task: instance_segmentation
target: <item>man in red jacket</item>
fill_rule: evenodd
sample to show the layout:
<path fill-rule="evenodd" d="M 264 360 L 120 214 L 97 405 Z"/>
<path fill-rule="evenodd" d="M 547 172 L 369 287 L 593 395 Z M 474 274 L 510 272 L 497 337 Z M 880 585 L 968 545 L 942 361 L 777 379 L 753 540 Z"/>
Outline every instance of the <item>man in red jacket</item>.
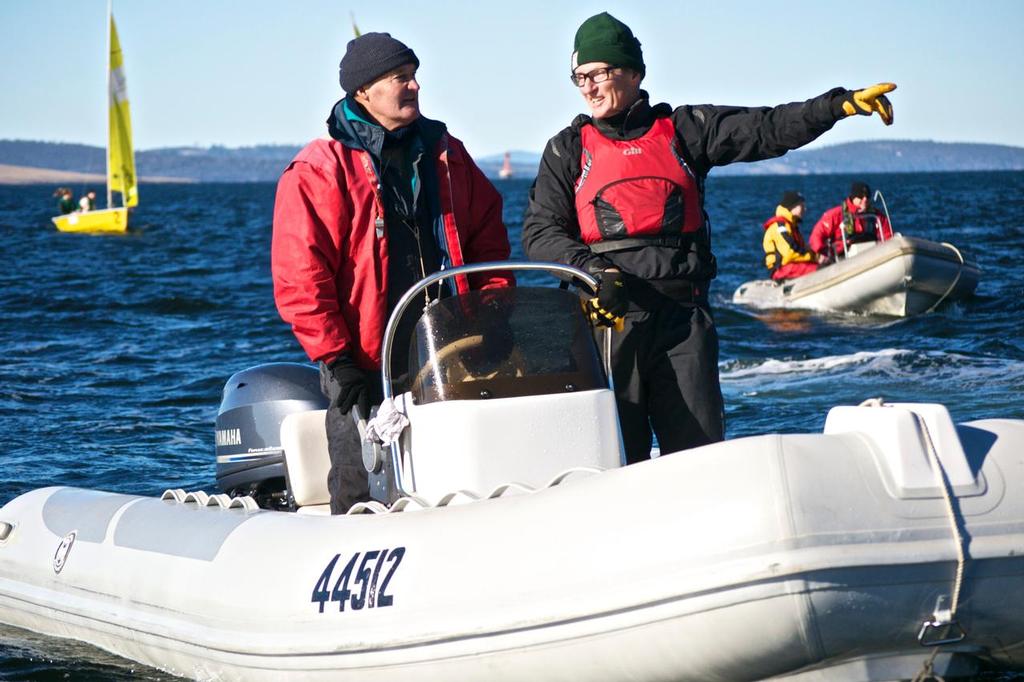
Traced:
<path fill-rule="evenodd" d="M 884 241 L 894 236 L 887 218 L 872 207 L 870 198 L 871 190 L 866 183 L 855 180 L 852 184 L 848 198 L 841 204 L 825 211 L 813 229 L 808 240 L 811 250 L 819 254 L 829 263 L 844 253 L 845 244 L 864 242 Z"/>
<path fill-rule="evenodd" d="M 279 180 L 274 214 L 272 260 L 275 300 L 282 318 L 288 323 L 311 360 L 319 362 L 322 388 L 331 401 L 326 424 L 332 466 L 328 477 L 332 513 L 342 513 L 357 501 L 368 500 L 367 474 L 362 464 L 360 441 L 348 412 L 358 404 L 364 416 L 382 397 L 380 377 L 382 337 L 388 317 L 405 290 L 430 273 L 472 262 L 506 260 L 510 251 L 500 195 L 475 164 L 460 141 L 448 134 L 445 124 L 422 117 L 418 106 L 417 57 L 409 47 L 385 33 L 367 33 L 349 42 L 339 70 L 339 81 L 347 96 L 335 104 L 327 121 L 329 137 L 312 141 L 295 158 Z M 450 280 L 449 292 L 430 291 L 430 297 L 513 284 L 510 275 L 485 273 Z M 406 351 L 400 342 L 391 361 L 393 377 L 408 371 Z M 406 315 L 399 326 L 397 340 L 409 339 L 416 315 Z"/>

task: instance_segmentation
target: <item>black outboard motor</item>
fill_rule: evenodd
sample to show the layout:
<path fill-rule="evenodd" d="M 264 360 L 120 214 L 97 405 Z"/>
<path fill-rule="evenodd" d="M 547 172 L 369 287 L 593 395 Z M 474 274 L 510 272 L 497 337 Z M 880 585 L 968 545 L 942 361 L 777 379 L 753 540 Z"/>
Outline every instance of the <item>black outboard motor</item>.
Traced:
<path fill-rule="evenodd" d="M 233 497 L 251 495 L 261 508 L 287 510 L 290 506 L 285 479 L 284 456 L 280 438 L 280 425 L 289 413 L 328 408 L 328 399 L 321 393 L 318 370 L 310 365 L 294 363 L 267 363 L 235 373 L 226 383 L 216 421 L 216 477 L 218 488 Z"/>

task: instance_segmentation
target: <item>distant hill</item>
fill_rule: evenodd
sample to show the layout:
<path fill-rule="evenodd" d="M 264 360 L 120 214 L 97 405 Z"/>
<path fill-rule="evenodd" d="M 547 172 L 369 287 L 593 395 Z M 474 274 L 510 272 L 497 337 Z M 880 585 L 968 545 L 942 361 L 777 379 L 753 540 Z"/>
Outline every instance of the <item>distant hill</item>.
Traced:
<path fill-rule="evenodd" d="M 26 166 L 10 165 L 0 163 L 0 185 L 61 184 L 88 185 L 103 185 L 106 181 L 105 173 L 83 173 L 72 171 L 30 167 Z M 161 183 L 192 183 L 196 180 L 147 175 L 143 177 L 143 181 L 148 184 Z"/>
<path fill-rule="evenodd" d="M 900 141 L 870 141 L 845 143 L 808 150 L 793 151 L 780 158 L 751 163 L 739 163 L 714 169 L 715 176 L 735 175 L 802 175 L 848 173 L 875 173 L 1024 170 L 1024 148 L 1003 145 L 968 143 L 946 143 L 904 140 Z"/>
<path fill-rule="evenodd" d="M 793 151 L 781 158 L 752 163 L 742 163 L 715 169 L 715 176 L 742 175 L 799 175 L 868 172 L 919 172 L 997 170 L 1024 170 L 1024 148 L 999 145 L 967 143 L 942 143 L 927 141 L 869 141 L 847 143 L 807 150 Z M 180 147 L 138 151 L 136 157 L 138 172 L 143 181 L 222 182 L 275 182 L 300 147 L 285 145 L 262 145 L 238 148 L 215 146 L 208 148 Z M 43 177 L 24 168 L 92 174 L 104 173 L 105 152 L 102 148 L 76 144 L 10 140 L 0 140 L 0 164 L 23 168 L 22 177 Z M 539 163 L 540 153 L 513 150 L 511 157 L 514 178 L 533 179 Z M 496 178 L 503 161 L 503 153 L 475 159 L 488 177 Z M 0 174 L 0 183 L 10 183 L 11 173 Z"/>
<path fill-rule="evenodd" d="M 205 148 L 181 147 L 136 151 L 136 165 L 139 176 L 144 182 L 147 178 L 176 179 L 186 182 L 244 182 L 275 181 L 300 148 L 296 146 L 274 145 L 253 146 L 255 147 L 231 148 L 216 146 Z M 0 164 L 102 175 L 105 171 L 105 149 L 77 144 L 6 140 L 0 140 Z"/>
<path fill-rule="evenodd" d="M 106 182 L 103 174 L 82 173 L 12 165 L 0 164 L 0 185 L 54 184 L 100 184 Z"/>

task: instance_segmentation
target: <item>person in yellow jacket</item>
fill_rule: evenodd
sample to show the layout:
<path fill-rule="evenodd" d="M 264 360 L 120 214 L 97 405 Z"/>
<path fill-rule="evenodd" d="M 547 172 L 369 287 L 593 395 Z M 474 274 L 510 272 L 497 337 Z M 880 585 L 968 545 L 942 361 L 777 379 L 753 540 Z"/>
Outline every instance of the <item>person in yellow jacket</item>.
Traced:
<path fill-rule="evenodd" d="M 802 194 L 793 190 L 785 192 L 775 211 L 775 215 L 764 223 L 763 247 L 765 254 L 764 263 L 771 273 L 771 279 L 778 281 L 804 276 L 818 269 L 818 256 L 808 249 L 799 230 L 799 224 L 802 220 L 805 209 L 805 200 Z"/>

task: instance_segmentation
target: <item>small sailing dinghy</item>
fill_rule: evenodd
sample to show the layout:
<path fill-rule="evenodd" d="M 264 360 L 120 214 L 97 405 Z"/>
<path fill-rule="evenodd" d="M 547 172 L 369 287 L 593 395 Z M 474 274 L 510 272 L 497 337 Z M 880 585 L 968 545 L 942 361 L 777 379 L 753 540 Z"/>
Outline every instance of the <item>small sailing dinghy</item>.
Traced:
<path fill-rule="evenodd" d="M 58 230 L 65 232 L 125 232 L 128 227 L 128 209 L 137 205 L 139 199 L 132 138 L 129 102 L 127 96 L 123 56 L 112 12 L 108 8 L 108 41 L 107 88 L 109 97 L 108 134 L 106 161 L 107 191 L 107 208 L 70 213 L 53 217 L 52 220 Z M 115 206 L 113 195 L 116 191 L 121 196 L 121 206 Z"/>
<path fill-rule="evenodd" d="M 447 297 L 426 308 L 409 349 L 414 373 L 407 392 L 394 396 L 388 364 L 383 370 L 386 401 L 363 433 L 386 435 L 386 447 L 367 434 L 362 451 L 374 499 L 341 516 L 326 515 L 328 454 L 315 368 L 281 363 L 248 369 L 228 380 L 217 422 L 218 477 L 225 494 L 169 490 L 160 499 L 64 487 L 34 490 L 0 507 L 0 622 L 86 642 L 184 677 L 207 680 L 496 680 L 681 681 L 906 679 L 927 668 L 948 680 L 975 674 L 984 664 L 1024 670 L 1024 457 L 1024 420 L 994 418 L 956 424 L 942 405 L 870 403 L 832 408 L 821 433 L 743 437 L 623 467 L 614 396 L 577 295 L 557 288 L 519 287 Z M 513 270 L 545 267 L 593 286 L 593 277 L 565 265 L 475 264 L 430 276 L 404 295 L 385 329 L 383 355 L 389 359 L 400 314 L 432 283 L 494 267 Z"/>

